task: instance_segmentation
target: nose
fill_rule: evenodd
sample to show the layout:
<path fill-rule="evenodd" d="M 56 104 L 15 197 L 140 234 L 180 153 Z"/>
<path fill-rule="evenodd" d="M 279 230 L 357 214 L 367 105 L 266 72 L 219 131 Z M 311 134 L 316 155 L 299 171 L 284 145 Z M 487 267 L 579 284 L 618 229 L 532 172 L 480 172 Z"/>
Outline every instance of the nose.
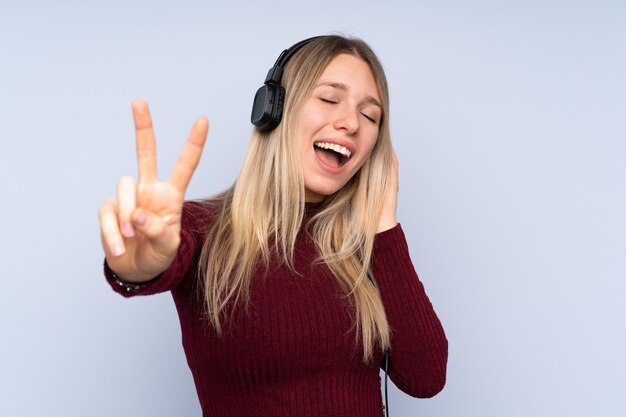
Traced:
<path fill-rule="evenodd" d="M 349 135 L 353 135 L 357 133 L 359 128 L 359 123 L 358 110 L 349 108 L 347 106 L 342 108 L 341 108 L 336 117 L 334 124 L 335 129 L 342 131 Z"/>

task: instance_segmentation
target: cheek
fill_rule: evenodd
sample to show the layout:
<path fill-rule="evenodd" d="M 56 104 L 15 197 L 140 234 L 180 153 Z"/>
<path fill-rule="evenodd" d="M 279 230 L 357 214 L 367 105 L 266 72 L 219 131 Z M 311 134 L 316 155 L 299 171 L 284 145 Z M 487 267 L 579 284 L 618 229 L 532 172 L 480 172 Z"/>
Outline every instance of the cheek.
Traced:
<path fill-rule="evenodd" d="M 375 133 L 377 134 L 371 136 L 367 141 L 366 145 L 365 146 L 365 151 L 364 155 L 363 162 L 369 158 L 376 144 L 377 140 L 378 132 Z"/>
<path fill-rule="evenodd" d="M 305 132 L 311 133 L 321 128 L 324 122 L 324 116 L 320 111 L 310 107 L 304 109 L 301 119 L 300 125 L 304 133 Z"/>
<path fill-rule="evenodd" d="M 297 139 L 302 152 L 307 151 L 312 145 L 312 141 L 315 137 L 316 133 L 323 128 L 325 119 L 324 115 L 317 109 L 310 105 L 306 105 L 301 114 L 296 132 L 297 132 Z"/>
<path fill-rule="evenodd" d="M 371 145 L 362 153 L 358 162 L 355 166 L 354 164 L 352 171 L 350 175 L 351 176 L 355 175 L 362 167 L 365 163 L 367 161 L 368 161 L 371 155 L 373 149 L 373 145 Z"/>

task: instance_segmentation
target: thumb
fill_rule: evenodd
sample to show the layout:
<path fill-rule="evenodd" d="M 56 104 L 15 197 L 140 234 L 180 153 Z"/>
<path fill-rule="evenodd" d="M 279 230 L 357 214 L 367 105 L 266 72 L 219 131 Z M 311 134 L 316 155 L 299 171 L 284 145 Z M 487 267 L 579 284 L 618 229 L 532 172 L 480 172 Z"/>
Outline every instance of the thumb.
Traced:
<path fill-rule="evenodd" d="M 137 209 L 132 213 L 131 220 L 136 229 L 150 240 L 155 241 L 162 241 L 170 238 L 171 228 L 165 223 L 161 217 L 143 209 Z"/>

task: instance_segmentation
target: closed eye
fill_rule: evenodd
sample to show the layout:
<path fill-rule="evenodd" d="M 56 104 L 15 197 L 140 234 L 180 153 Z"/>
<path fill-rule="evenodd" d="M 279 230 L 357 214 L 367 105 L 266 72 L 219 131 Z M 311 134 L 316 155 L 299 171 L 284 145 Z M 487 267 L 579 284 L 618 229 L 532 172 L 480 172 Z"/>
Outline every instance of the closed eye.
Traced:
<path fill-rule="evenodd" d="M 364 117 L 370 121 L 375 124 L 377 124 L 377 120 L 372 117 L 364 113 L 361 113 Z"/>
<path fill-rule="evenodd" d="M 320 98 L 321 101 L 326 103 L 333 104 L 337 104 L 337 102 L 335 101 L 323 98 Z"/>

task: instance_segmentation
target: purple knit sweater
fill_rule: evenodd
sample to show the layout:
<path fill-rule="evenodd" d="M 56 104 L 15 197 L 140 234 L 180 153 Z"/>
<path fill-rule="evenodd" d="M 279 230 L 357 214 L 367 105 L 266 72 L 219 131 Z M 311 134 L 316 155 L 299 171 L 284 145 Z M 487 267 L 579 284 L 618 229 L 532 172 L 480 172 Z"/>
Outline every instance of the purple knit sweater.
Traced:
<path fill-rule="evenodd" d="M 218 337 L 202 316 L 203 300 L 198 294 L 196 277 L 199 253 L 211 214 L 202 204 L 187 202 L 183 208 L 181 242 L 177 256 L 169 268 L 142 288 L 129 292 L 117 283 L 105 262 L 105 275 L 114 290 L 126 297 L 171 291 L 180 318 L 184 351 L 193 376 L 204 416 L 235 417 L 259 416 L 276 417 L 380 417 L 383 411 L 378 369 L 384 354 L 378 349 L 371 364 L 363 364 L 361 343 L 355 345 L 353 311 L 328 267 L 315 261 L 317 252 L 307 233 L 300 233 L 295 251 L 295 274 L 284 266 L 271 268 L 266 275 L 263 266 L 253 278 L 250 289 L 251 304 L 249 315 L 240 308 L 225 325 L 223 336 Z M 373 270 L 392 331 L 389 376 L 398 388 L 413 397 L 431 397 L 442 389 L 446 380 L 447 341 L 442 327 L 414 270 L 402 228 L 398 225 L 376 236 L 373 258 Z"/>

